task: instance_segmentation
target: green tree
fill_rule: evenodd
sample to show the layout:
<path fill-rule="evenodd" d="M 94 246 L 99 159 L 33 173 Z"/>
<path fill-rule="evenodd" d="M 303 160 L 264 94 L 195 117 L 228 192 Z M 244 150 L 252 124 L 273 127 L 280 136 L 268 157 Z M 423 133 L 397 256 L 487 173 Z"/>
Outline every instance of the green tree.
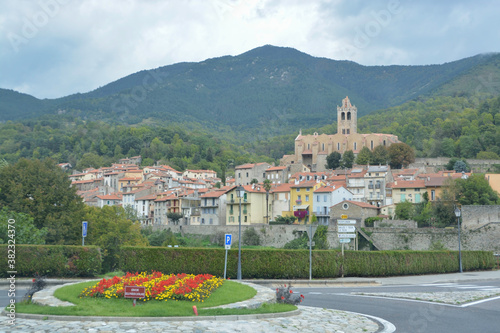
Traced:
<path fill-rule="evenodd" d="M 415 153 L 413 149 L 408 145 L 404 143 L 393 143 L 388 149 L 390 160 L 390 164 L 391 168 L 396 169 L 406 168 L 410 164 L 415 161 Z"/>
<path fill-rule="evenodd" d="M 404 201 L 396 204 L 395 212 L 397 219 L 405 220 L 409 220 L 413 218 L 414 212 L 414 208 L 412 203 L 408 201 Z"/>
<path fill-rule="evenodd" d="M 340 153 L 336 152 L 333 152 L 327 156 L 327 163 L 326 168 L 329 169 L 337 169 L 340 165 L 341 157 L 342 157 Z"/>
<path fill-rule="evenodd" d="M 492 189 L 488 181 L 483 174 L 473 174 L 466 179 L 456 179 L 453 186 L 453 190 L 459 203 L 462 205 L 496 205 L 500 204 L 499 194 Z"/>
<path fill-rule="evenodd" d="M 353 151 L 349 150 L 343 154 L 341 162 L 341 166 L 348 169 L 351 168 L 352 168 L 355 158 Z"/>
<path fill-rule="evenodd" d="M 8 210 L 7 207 L 3 207 L 0 211 L 0 244 L 7 244 L 9 239 L 14 239 L 16 244 L 45 244 L 45 238 L 48 232 L 47 228 L 37 229 L 35 225 L 32 217 L 26 214 L 13 212 Z M 15 238 L 9 238 L 10 233 L 11 234 L 15 235 Z M 11 229 L 11 233 L 7 232 Z M 10 221 L 14 223 L 9 223 Z"/>
<path fill-rule="evenodd" d="M 388 164 L 389 160 L 389 155 L 388 151 L 386 147 L 382 145 L 378 145 L 380 146 L 375 147 L 372 154 L 372 158 L 370 162 L 373 165 L 383 165 Z"/>
<path fill-rule="evenodd" d="M 112 271 L 117 268 L 120 250 L 120 246 L 146 246 L 148 243 L 146 237 L 141 234 L 140 225 L 138 222 L 133 222 L 127 218 L 127 214 L 123 208 L 118 206 L 104 206 L 103 208 L 93 207 L 86 207 L 84 219 L 88 222 L 88 233 L 86 239 L 86 244 L 100 246 L 103 252 L 103 269 L 106 271 Z"/>
<path fill-rule="evenodd" d="M 75 169 L 82 170 L 90 167 L 95 168 L 99 168 L 103 166 L 104 166 L 104 161 L 103 157 L 91 152 L 84 154 L 81 159 L 79 159 L 77 164 Z"/>
<path fill-rule="evenodd" d="M 65 172 L 50 159 L 36 160 L 21 159 L 16 163 L 0 169 L 0 205 L 7 207 L 9 210 L 27 214 L 33 217 L 36 229 L 48 228 L 48 233 L 46 239 L 47 244 L 76 244 L 81 236 L 81 223 L 84 206 L 81 197 L 76 194 L 76 187 L 71 187 L 71 183 Z"/>
<path fill-rule="evenodd" d="M 464 172 L 469 172 L 467 164 L 464 161 L 460 160 L 456 162 L 455 163 L 453 169 L 457 172 L 459 173 Z"/>
<path fill-rule="evenodd" d="M 246 228 L 243 233 L 242 238 L 242 244 L 249 246 L 259 246 L 261 242 L 260 237 L 256 230 L 252 227 L 253 228 Z"/>
<path fill-rule="evenodd" d="M 178 225 L 179 221 L 179 220 L 183 218 L 183 214 L 180 213 L 170 212 L 168 213 L 167 214 L 167 218 L 172 221 L 172 222 L 174 225 Z"/>
<path fill-rule="evenodd" d="M 366 165 L 370 163 L 373 159 L 373 154 L 368 147 L 367 148 L 366 146 L 362 148 L 358 155 L 356 159 L 356 164 L 362 165 Z"/>

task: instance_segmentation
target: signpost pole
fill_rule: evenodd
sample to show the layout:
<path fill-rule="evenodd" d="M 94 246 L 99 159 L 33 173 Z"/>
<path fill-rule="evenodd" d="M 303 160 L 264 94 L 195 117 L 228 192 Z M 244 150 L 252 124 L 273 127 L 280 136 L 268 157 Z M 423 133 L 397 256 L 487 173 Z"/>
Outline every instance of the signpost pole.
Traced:
<path fill-rule="evenodd" d="M 224 281 L 226 278 L 227 262 L 227 255 L 228 251 L 226 248 L 225 253 L 225 258 L 224 273 Z"/>
<path fill-rule="evenodd" d="M 224 280 L 226 279 L 227 265 L 227 257 L 228 251 L 231 247 L 232 239 L 232 234 L 225 234 L 225 257 L 224 274 Z M 238 272 L 240 272 L 239 270 Z"/>
<path fill-rule="evenodd" d="M 310 225 L 309 242 L 309 263 L 310 261 L 309 270 L 309 280 L 312 280 L 312 233 L 312 224 Z"/>

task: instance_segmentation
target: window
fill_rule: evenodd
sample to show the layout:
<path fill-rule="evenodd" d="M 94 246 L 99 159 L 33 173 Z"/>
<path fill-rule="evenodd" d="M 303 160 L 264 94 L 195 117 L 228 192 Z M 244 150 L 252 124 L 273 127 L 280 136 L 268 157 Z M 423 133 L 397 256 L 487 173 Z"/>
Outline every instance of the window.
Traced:
<path fill-rule="evenodd" d="M 249 177 L 249 173 L 247 171 L 246 173 L 246 177 Z"/>
<path fill-rule="evenodd" d="M 299 192 L 300 192 L 300 188 L 297 188 L 296 191 Z"/>
<path fill-rule="evenodd" d="M 327 202 L 327 196 L 325 193 L 324 198 L 324 202 Z"/>
<path fill-rule="evenodd" d="M 320 197 L 318 194 L 316 200 L 318 202 L 320 202 Z"/>
<path fill-rule="evenodd" d="M 401 194 L 400 197 L 401 195 L 400 200 L 402 202 L 406 201 L 405 194 Z"/>
<path fill-rule="evenodd" d="M 354 150 L 357 150 L 357 144 L 358 143 L 354 142 Z"/>
<path fill-rule="evenodd" d="M 340 150 L 340 143 L 337 143 L 337 150 Z"/>
<path fill-rule="evenodd" d="M 306 195 L 305 197 L 305 201 L 308 202 L 309 200 L 309 195 Z"/>
<path fill-rule="evenodd" d="M 435 190 L 431 190 L 431 200 L 435 200 Z"/>
<path fill-rule="evenodd" d="M 298 195 L 298 196 L 297 200 L 300 201 L 301 201 L 301 195 Z"/>
<path fill-rule="evenodd" d="M 371 146 L 371 150 L 373 150 L 374 146 L 374 143 L 372 139 L 370 146 Z"/>
<path fill-rule="evenodd" d="M 306 188 L 306 191 L 309 192 L 310 190 L 310 188 Z"/>
<path fill-rule="evenodd" d="M 351 120 L 351 112 L 347 112 L 347 120 Z"/>
<path fill-rule="evenodd" d="M 241 173 L 242 172 L 238 173 L 238 178 L 241 178 Z"/>
<path fill-rule="evenodd" d="M 322 143 L 322 151 L 326 150 L 325 149 L 325 145 L 326 144 Z"/>
<path fill-rule="evenodd" d="M 249 221 L 247 220 L 247 216 L 245 214 L 244 218 L 244 222 L 245 222 Z"/>

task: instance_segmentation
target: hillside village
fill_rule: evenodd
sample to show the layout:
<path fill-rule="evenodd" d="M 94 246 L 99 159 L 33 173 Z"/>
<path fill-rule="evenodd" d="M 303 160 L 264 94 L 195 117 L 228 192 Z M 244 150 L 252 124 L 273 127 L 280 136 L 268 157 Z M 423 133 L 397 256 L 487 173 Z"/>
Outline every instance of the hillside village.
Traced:
<path fill-rule="evenodd" d="M 236 165 L 234 178 L 220 179 L 214 170 L 187 170 L 180 172 L 168 165 L 139 167 L 142 162 L 141 156 L 121 159 L 118 164 L 97 169 L 87 169 L 69 176 L 74 186 L 87 205 L 94 206 L 119 205 L 134 212 L 144 226 L 185 225 L 236 225 L 240 214 L 243 225 L 269 224 L 280 217 L 295 217 L 295 223 L 302 224 L 315 221 L 325 225 L 356 208 L 358 217 L 365 218 L 378 216 L 394 219 L 396 204 L 407 201 L 416 204 L 425 200 L 436 201 L 440 199 L 444 187 L 449 186 L 449 179 L 468 178 L 470 173 L 450 171 L 436 171 L 435 167 L 425 165 L 408 169 L 391 169 L 389 165 L 355 165 L 351 168 L 327 170 L 327 156 L 333 153 L 342 154 L 350 150 L 356 157 L 365 147 L 371 151 L 378 147 L 385 148 L 400 142 L 396 136 L 382 133 L 360 134 L 357 130 L 357 109 L 346 96 L 337 108 L 337 135 L 318 134 L 304 135 L 300 132 L 295 139 L 294 155 L 284 155 L 278 167 L 267 162 Z M 486 176 L 493 189 L 499 191 L 500 178 L 494 174 Z M 60 167 L 69 168 L 69 164 L 65 163 Z"/>
<path fill-rule="evenodd" d="M 133 208 L 142 224 L 147 226 L 180 224 L 185 225 L 233 225 L 238 223 L 240 201 L 237 191 L 239 185 L 245 190 L 241 202 L 242 225 L 266 224 L 273 221 L 279 216 L 297 216 L 296 223 L 308 223 L 314 215 L 320 224 L 327 224 L 338 216 L 332 215 L 336 208 L 351 205 L 360 207 L 369 212 L 369 216 L 380 216 L 394 217 L 395 205 L 403 201 L 420 203 L 426 192 L 430 201 L 438 200 L 449 179 L 468 177 L 471 173 L 457 173 L 453 171 L 441 171 L 429 173 L 417 168 L 391 170 L 389 166 L 357 165 L 350 169 L 329 170 L 320 172 L 300 172 L 290 173 L 291 166 L 273 166 L 267 163 L 246 164 L 235 167 L 235 178 L 227 178 L 225 186 L 219 186 L 222 182 L 212 170 L 187 170 L 180 172 L 166 165 L 141 167 L 132 163 L 122 163 L 96 169 L 87 169 L 69 176 L 86 205 L 93 206 L 119 205 Z M 169 219 L 167 213 L 177 213 L 182 215 L 181 220 Z M 270 185 L 268 194 L 264 183 L 267 179 Z M 494 187 L 498 180 L 493 178 L 490 182 Z M 132 161 L 139 162 L 141 157 L 134 157 Z M 266 211 L 266 197 L 269 206 Z"/>

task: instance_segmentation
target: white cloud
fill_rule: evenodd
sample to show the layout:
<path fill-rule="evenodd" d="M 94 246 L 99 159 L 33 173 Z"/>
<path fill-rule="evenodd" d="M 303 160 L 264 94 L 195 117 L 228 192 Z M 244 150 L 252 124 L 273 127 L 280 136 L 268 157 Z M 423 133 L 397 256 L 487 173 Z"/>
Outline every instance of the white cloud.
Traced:
<path fill-rule="evenodd" d="M 134 72 L 185 61 L 200 61 L 207 58 L 239 54 L 265 44 L 293 47 L 315 56 L 351 60 L 367 65 L 444 63 L 483 52 L 495 51 L 500 39 L 496 13 L 499 6 L 494 0 L 439 2 L 427 0 L 415 2 L 404 0 L 351 1 L 343 0 L 199 0 L 173 1 L 151 0 L 84 0 L 80 1 L 68 0 L 12 1 L 0 0 L 0 73 L 0 87 L 15 89 L 40 97 L 59 97 L 73 93 L 89 91 Z M 15 35 L 21 37 L 16 45 L 11 37 Z"/>

